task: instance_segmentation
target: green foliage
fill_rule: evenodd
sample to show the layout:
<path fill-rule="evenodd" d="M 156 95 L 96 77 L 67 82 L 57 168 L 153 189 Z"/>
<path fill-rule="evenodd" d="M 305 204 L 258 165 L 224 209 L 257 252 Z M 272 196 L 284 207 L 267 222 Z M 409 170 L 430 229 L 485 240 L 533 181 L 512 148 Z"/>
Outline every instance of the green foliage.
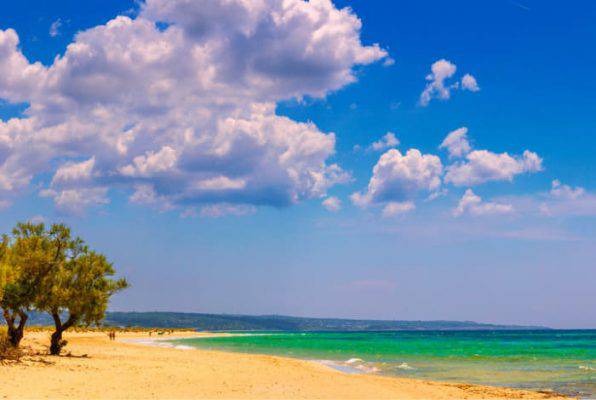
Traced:
<path fill-rule="evenodd" d="M 90 250 L 79 241 L 72 243 L 71 249 L 64 257 L 63 261 L 54 267 L 51 274 L 47 276 L 42 285 L 42 289 L 37 298 L 35 305 L 37 309 L 46 311 L 53 316 L 68 313 L 68 320 L 74 320 L 71 325 L 84 325 L 99 324 L 105 315 L 109 299 L 114 293 L 127 287 L 128 283 L 123 279 L 114 280 L 110 278 L 115 272 L 112 264 L 108 262 L 105 256 Z"/>
<path fill-rule="evenodd" d="M 10 270 L 6 262 L 8 250 L 8 246 L 9 240 L 7 235 L 3 235 L 2 240 L 0 243 L 0 305 L 2 304 L 4 293 L 4 287 L 8 282 Z"/>
<path fill-rule="evenodd" d="M 8 335 L 12 342 L 17 345 L 28 317 L 27 312 L 33 309 L 49 313 L 54 320 L 56 331 L 52 338 L 51 352 L 57 355 L 64 344 L 61 338 L 64 331 L 72 326 L 98 324 L 104 318 L 110 297 L 118 291 L 126 288 L 128 284 L 125 279 L 111 279 L 115 272 L 112 264 L 108 262 L 105 256 L 89 249 L 81 238 L 73 237 L 69 228 L 61 224 L 54 224 L 47 230 L 44 224 L 20 223 L 13 229 L 11 236 L 4 236 L 0 246 L 0 302 L 8 327 Z M 61 316 L 67 314 L 67 320 L 63 322 Z M 15 321 L 20 316 L 18 327 Z"/>
<path fill-rule="evenodd" d="M 18 346 L 23 336 L 23 331 L 28 317 L 27 313 L 31 308 L 39 291 L 39 286 L 45 275 L 49 273 L 51 260 L 50 255 L 52 248 L 52 236 L 48 235 L 43 224 L 18 223 L 10 236 L 4 235 L 0 248 L 1 262 L 2 296 L 0 300 L 3 315 L 6 321 L 8 330 L 8 337 L 13 346 Z"/>
<path fill-rule="evenodd" d="M 3 240 L 3 266 L 5 278 L 3 289 L 2 308 L 16 312 L 29 310 L 38 294 L 41 283 L 51 270 L 52 264 L 57 262 L 54 246 L 56 238 L 55 231 L 46 232 L 43 224 L 20 223 L 13 229 L 11 237 L 5 236 Z"/>

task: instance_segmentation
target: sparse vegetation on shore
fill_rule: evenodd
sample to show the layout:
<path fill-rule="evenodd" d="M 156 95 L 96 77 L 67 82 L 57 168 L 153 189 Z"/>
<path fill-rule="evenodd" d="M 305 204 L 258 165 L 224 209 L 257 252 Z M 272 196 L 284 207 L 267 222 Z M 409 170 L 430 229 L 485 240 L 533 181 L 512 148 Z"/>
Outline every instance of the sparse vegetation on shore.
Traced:
<path fill-rule="evenodd" d="M 108 262 L 106 256 L 90 249 L 82 239 L 73 235 L 67 226 L 60 224 L 54 224 L 46 228 L 45 224 L 18 223 L 10 234 L 3 235 L 0 245 L 0 305 L 6 324 L 7 353 L 20 345 L 31 310 L 48 313 L 54 322 L 54 327 L 49 346 L 50 355 L 59 355 L 66 342 L 63 338 L 63 332 L 74 327 L 99 325 L 104 318 L 110 297 L 115 293 L 127 287 L 129 283 L 124 279 L 111 279 L 115 272 L 112 263 Z"/>
<path fill-rule="evenodd" d="M 7 330 L 0 326 L 0 365 L 8 361 L 17 361 L 20 359 L 22 352 L 20 348 L 13 346 L 9 340 L 8 335 L 6 331 Z"/>

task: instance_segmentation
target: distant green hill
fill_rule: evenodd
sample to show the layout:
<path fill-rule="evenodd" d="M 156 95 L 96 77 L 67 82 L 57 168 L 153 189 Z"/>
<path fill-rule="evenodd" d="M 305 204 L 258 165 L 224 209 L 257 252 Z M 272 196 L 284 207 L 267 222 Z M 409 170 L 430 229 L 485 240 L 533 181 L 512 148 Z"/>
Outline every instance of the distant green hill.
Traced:
<path fill-rule="evenodd" d="M 272 315 L 253 316 L 241 315 L 165 312 L 108 312 L 105 321 L 105 325 L 126 327 L 187 328 L 212 331 L 223 330 L 227 331 L 232 330 L 317 331 L 369 331 L 392 330 L 502 330 L 525 329 L 549 329 L 544 327 L 485 324 L 467 321 L 462 322 L 454 321 L 410 321 L 364 320 L 328 318 L 308 318 Z M 30 318 L 30 324 L 51 325 L 52 321 L 47 315 L 34 313 Z"/>

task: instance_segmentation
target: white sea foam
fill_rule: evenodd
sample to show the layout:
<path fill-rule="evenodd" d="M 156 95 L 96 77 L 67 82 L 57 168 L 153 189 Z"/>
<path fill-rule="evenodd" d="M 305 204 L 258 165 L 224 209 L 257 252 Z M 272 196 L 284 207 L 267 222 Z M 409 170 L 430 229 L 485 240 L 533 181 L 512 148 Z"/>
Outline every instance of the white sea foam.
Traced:
<path fill-rule="evenodd" d="M 404 362 L 397 366 L 398 369 L 407 370 L 413 370 L 416 369 L 406 363 Z"/>
<path fill-rule="evenodd" d="M 359 358 L 351 358 L 345 362 L 348 364 L 360 363 L 364 361 L 363 360 Z"/>
<path fill-rule="evenodd" d="M 174 348 L 184 350 L 194 350 L 195 348 L 191 346 L 183 345 L 178 345 L 174 346 Z"/>
<path fill-rule="evenodd" d="M 377 373 L 381 370 L 370 363 L 368 363 L 361 359 L 357 358 L 352 358 L 345 361 L 319 360 L 313 360 L 319 363 L 330 367 L 343 372 L 352 374 L 371 373 Z"/>
<path fill-rule="evenodd" d="M 360 364 L 353 367 L 356 369 L 366 373 L 375 373 L 380 371 L 379 368 L 376 367 L 368 364 Z"/>
<path fill-rule="evenodd" d="M 184 345 L 180 345 L 175 343 L 169 342 L 172 340 L 176 340 L 173 338 L 153 338 L 137 339 L 126 338 L 118 340 L 121 342 L 139 344 L 147 346 L 167 348 L 173 348 L 185 350 L 194 350 L 195 348 L 190 346 Z M 177 339 L 181 338 L 176 338 Z"/>

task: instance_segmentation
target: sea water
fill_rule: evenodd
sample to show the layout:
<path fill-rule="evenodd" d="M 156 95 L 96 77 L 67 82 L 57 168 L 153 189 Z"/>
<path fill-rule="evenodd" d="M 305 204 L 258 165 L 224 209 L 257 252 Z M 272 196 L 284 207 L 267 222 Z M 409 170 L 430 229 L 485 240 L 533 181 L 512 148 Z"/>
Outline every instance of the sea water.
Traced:
<path fill-rule="evenodd" d="M 176 344 L 206 349 L 279 355 L 320 361 L 346 372 L 373 373 L 442 381 L 450 381 L 553 391 L 588 398 L 596 398 L 596 330 L 521 330 L 517 331 L 393 331 L 371 332 L 242 332 L 227 336 L 173 340 Z"/>

